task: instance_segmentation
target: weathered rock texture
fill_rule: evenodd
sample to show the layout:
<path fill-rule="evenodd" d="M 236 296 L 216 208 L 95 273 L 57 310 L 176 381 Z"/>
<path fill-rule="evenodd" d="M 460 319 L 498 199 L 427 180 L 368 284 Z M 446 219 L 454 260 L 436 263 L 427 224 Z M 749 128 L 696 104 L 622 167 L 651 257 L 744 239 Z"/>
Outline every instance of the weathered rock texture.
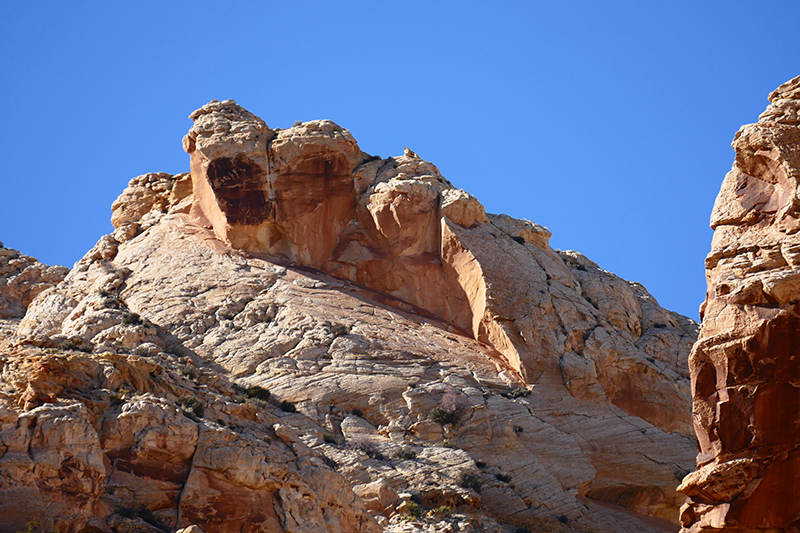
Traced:
<path fill-rule="evenodd" d="M 800 530 L 800 335 L 800 176 L 800 76 L 782 85 L 768 97 L 771 103 L 757 123 L 745 126 L 734 137 L 735 161 L 722 186 L 710 220 L 715 231 L 711 251 L 706 260 L 708 292 L 701 310 L 702 326 L 700 337 L 691 354 L 694 423 L 699 442 L 698 469 L 684 479 L 680 490 L 691 498 L 680 516 L 686 532 L 711 531 L 751 532 Z"/>
<path fill-rule="evenodd" d="M 521 524 L 533 531 L 650 532 L 675 530 L 682 497 L 674 489 L 691 467 L 695 449 L 691 426 L 687 355 L 696 335 L 696 323 L 660 307 L 642 286 L 619 279 L 576 252 L 556 252 L 548 246 L 549 231 L 535 223 L 485 213 L 479 201 L 445 181 L 435 166 L 407 149 L 404 156 L 380 160 L 362 153 L 350 133 L 329 121 L 315 121 L 276 131 L 231 101 L 213 102 L 194 113 L 195 124 L 183 142 L 191 157 L 192 175 L 151 174 L 134 179 L 114 206 L 114 234 L 102 237 L 59 285 L 39 294 L 0 353 L 0 492 L 0 516 L 12 517 L 0 532 L 19 530 L 29 516 L 41 516 L 63 531 L 130 531 L 151 519 L 167 529 L 198 525 L 207 533 L 234 531 L 466 531 L 509 532 Z M 272 398 L 252 396 L 256 385 L 272 391 Z M 423 514 L 416 522 L 402 522 L 417 506 Z M 57 432 L 48 420 L 65 420 Z"/>
<path fill-rule="evenodd" d="M 17 250 L 5 248 L 0 242 L 0 319 L 22 317 L 31 301 L 41 292 L 61 282 L 70 270 L 64 267 L 44 265 L 32 257 L 20 254 Z"/>

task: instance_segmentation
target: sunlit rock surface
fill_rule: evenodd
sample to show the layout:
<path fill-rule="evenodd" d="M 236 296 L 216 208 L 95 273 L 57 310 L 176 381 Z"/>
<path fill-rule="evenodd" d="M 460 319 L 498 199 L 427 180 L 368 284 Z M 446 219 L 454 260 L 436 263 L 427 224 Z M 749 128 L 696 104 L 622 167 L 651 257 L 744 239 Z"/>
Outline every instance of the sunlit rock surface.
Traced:
<path fill-rule="evenodd" d="M 0 532 L 19 530 L 32 516 L 61 531 L 126 531 L 197 526 L 207 533 L 235 531 L 511 531 L 522 525 L 534 531 L 631 532 L 675 531 L 683 497 L 674 490 L 695 459 L 687 359 L 698 325 L 659 306 L 641 285 L 622 280 L 576 252 L 550 249 L 548 229 L 532 222 L 486 213 L 476 198 L 454 187 L 429 163 L 407 148 L 403 156 L 382 159 L 363 154 L 350 133 L 330 121 L 314 121 L 275 131 L 230 100 L 210 103 L 191 115 L 196 122 L 183 142 L 191 157 L 191 175 L 148 174 L 134 179 L 113 206 L 114 234 L 103 236 L 58 286 L 38 294 L 23 318 L 4 321 L 0 389 L 0 487 L 0 516 L 11 516 Z M 35 420 L 66 419 L 81 437 L 69 443 Z M 34 450 L 48 461 L 17 461 L 23 450 Z M 68 490 L 59 484 L 61 468 L 75 479 Z M 270 398 L 253 396 L 256 385 L 271 392 Z"/>
<path fill-rule="evenodd" d="M 680 517 L 686 532 L 715 531 L 797 531 L 800 527 L 800 367 L 797 359 L 800 354 L 800 206 L 797 183 L 800 178 L 800 76 L 784 84 L 769 96 L 770 104 L 757 123 L 742 127 L 732 142 L 737 155 L 732 169 L 725 178 L 710 220 L 715 232 L 711 249 L 706 261 L 708 292 L 701 311 L 703 329 L 689 359 L 692 377 L 694 423 L 699 442 L 698 469 L 685 478 L 680 490 L 691 498 Z"/>

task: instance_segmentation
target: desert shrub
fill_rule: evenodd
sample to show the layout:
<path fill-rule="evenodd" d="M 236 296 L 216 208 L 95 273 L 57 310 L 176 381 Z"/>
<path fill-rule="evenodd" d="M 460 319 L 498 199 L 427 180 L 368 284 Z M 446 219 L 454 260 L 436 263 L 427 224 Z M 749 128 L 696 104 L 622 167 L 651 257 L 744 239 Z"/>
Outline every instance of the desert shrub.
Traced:
<path fill-rule="evenodd" d="M 136 509 L 128 507 L 122 507 L 124 508 L 120 508 L 115 512 L 118 514 L 126 518 L 132 519 L 137 517 L 137 513 Z"/>
<path fill-rule="evenodd" d="M 123 313 L 122 320 L 123 324 L 134 325 L 142 325 L 143 321 L 139 314 L 131 312 Z"/>
<path fill-rule="evenodd" d="M 91 347 L 87 345 L 80 344 L 67 340 L 58 344 L 55 352 L 66 351 L 80 351 L 86 353 L 91 353 Z"/>
<path fill-rule="evenodd" d="M 342 324 L 336 324 L 331 327 L 331 333 L 337 338 L 346 335 L 350 333 L 350 327 L 346 325 Z"/>
<path fill-rule="evenodd" d="M 35 533 L 39 526 L 40 526 L 40 522 L 37 520 L 33 520 L 26 523 L 26 530 L 24 531 L 19 531 L 16 533 Z"/>
<path fill-rule="evenodd" d="M 286 412 L 293 413 L 297 412 L 296 406 L 293 402 L 286 400 L 282 400 L 278 406 L 282 411 Z"/>
<path fill-rule="evenodd" d="M 457 424 L 461 414 L 468 404 L 468 399 L 467 395 L 451 386 L 448 386 L 439 403 L 428 415 L 428 419 L 439 423 L 444 426 L 448 424 L 453 425 Z"/>
<path fill-rule="evenodd" d="M 154 526 L 158 526 L 158 520 L 151 510 L 143 508 L 138 511 L 138 517 L 147 523 Z"/>
<path fill-rule="evenodd" d="M 449 516 L 451 512 L 451 508 L 448 506 L 441 506 L 433 510 L 437 513 L 440 513 Z"/>
<path fill-rule="evenodd" d="M 428 418 L 429 419 L 440 424 L 444 426 L 448 424 L 454 425 L 458 422 L 458 417 L 453 413 L 446 410 L 440 407 L 436 407 L 429 413 Z"/>
<path fill-rule="evenodd" d="M 410 501 L 408 503 L 408 510 L 409 516 L 413 519 L 418 519 L 421 515 L 421 508 L 416 502 Z"/>
<path fill-rule="evenodd" d="M 525 397 L 530 396 L 532 391 L 525 387 L 517 387 L 510 392 L 508 396 L 512 398 Z"/>
<path fill-rule="evenodd" d="M 387 458 L 372 441 L 365 438 L 355 439 L 351 445 L 352 449 L 358 450 L 366 453 L 368 457 L 378 460 L 386 460 Z"/>
<path fill-rule="evenodd" d="M 138 518 L 151 525 L 158 526 L 158 520 L 152 511 L 144 507 L 138 509 L 129 507 L 123 507 L 116 510 L 116 514 L 120 515 L 126 518 L 133 519 Z"/>
<path fill-rule="evenodd" d="M 190 395 L 184 395 L 178 399 L 177 404 L 182 407 L 182 412 L 188 417 L 196 421 L 198 418 L 202 418 L 204 413 L 204 404 L 197 398 Z"/>
<path fill-rule="evenodd" d="M 116 309 L 120 307 L 119 301 L 115 298 L 111 297 L 108 297 L 103 300 L 103 304 L 104 308 L 112 309 Z"/>
<path fill-rule="evenodd" d="M 271 395 L 270 391 L 258 385 L 254 385 L 247 388 L 244 395 L 246 399 L 257 399 L 267 401 L 270 399 Z"/>
<path fill-rule="evenodd" d="M 179 368 L 179 373 L 183 376 L 193 380 L 196 378 L 196 371 L 192 366 L 188 365 L 181 365 Z"/>
<path fill-rule="evenodd" d="M 451 449 L 456 448 L 454 444 L 448 440 L 446 439 L 444 439 L 440 444 L 440 446 Z"/>
<path fill-rule="evenodd" d="M 258 407 L 262 409 L 266 409 L 270 405 L 269 402 L 265 401 L 258 398 L 244 398 L 243 403 L 245 403 L 253 405 Z"/>
<path fill-rule="evenodd" d="M 502 482 L 507 483 L 511 481 L 512 480 L 512 476 L 511 475 L 506 473 L 501 472 L 496 474 L 495 473 L 496 480 L 497 479 Z"/>
<path fill-rule="evenodd" d="M 412 460 L 416 458 L 417 454 L 411 447 L 406 446 L 402 446 L 394 452 L 393 456 L 397 459 L 406 460 Z"/>
<path fill-rule="evenodd" d="M 468 470 L 463 470 L 459 475 L 456 481 L 459 486 L 466 489 L 471 489 L 478 493 L 481 493 L 482 484 L 478 473 Z"/>

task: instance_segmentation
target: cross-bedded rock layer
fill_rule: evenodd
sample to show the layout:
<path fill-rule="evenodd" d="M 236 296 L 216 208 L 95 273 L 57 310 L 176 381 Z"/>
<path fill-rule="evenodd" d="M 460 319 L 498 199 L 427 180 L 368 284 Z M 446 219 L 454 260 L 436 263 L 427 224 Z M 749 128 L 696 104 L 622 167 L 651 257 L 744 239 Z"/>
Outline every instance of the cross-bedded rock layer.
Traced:
<path fill-rule="evenodd" d="M 680 489 L 692 499 L 684 507 L 681 518 L 685 532 L 715 531 L 754 532 L 800 530 L 800 335 L 800 176 L 800 77 L 783 84 L 769 96 L 770 104 L 757 123 L 742 127 L 731 143 L 737 154 L 732 169 L 725 178 L 711 217 L 711 226 L 715 230 L 712 247 L 705 264 L 709 290 L 701 310 L 703 328 L 690 357 L 693 397 L 693 417 L 699 443 L 698 470 L 686 477 Z"/>

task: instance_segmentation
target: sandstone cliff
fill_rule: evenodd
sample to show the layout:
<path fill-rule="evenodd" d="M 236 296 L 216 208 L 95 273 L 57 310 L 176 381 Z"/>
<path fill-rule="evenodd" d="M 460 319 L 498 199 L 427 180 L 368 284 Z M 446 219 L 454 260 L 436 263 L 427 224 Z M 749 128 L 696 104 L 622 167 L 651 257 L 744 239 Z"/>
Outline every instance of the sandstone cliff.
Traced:
<path fill-rule="evenodd" d="M 348 131 L 329 121 L 311 121 L 278 131 L 229 100 L 210 103 L 191 115 L 195 122 L 183 143 L 192 160 L 189 175 L 148 174 L 134 179 L 113 206 L 114 233 L 101 238 L 60 284 L 37 295 L 23 319 L 6 319 L 0 370 L 0 516 L 10 517 L 2 532 L 20 530 L 31 516 L 67 532 L 165 530 L 196 524 L 208 533 L 235 531 L 514 531 L 650 532 L 675 530 L 682 497 L 674 489 L 692 467 L 695 445 L 691 427 L 687 356 L 696 335 L 696 323 L 660 307 L 641 285 L 624 281 L 578 253 L 551 250 L 548 230 L 531 222 L 487 213 L 474 197 L 453 187 L 434 166 L 406 148 L 404 156 L 382 159 L 364 154 Z"/>
<path fill-rule="evenodd" d="M 706 265 L 708 292 L 701 311 L 703 329 L 690 357 L 692 379 L 694 423 L 699 443 L 698 470 L 685 478 L 680 490 L 692 498 L 682 511 L 683 531 L 799 531 L 800 527 L 800 367 L 796 359 L 800 349 L 800 202 L 798 184 L 800 177 L 800 76 L 780 86 L 769 96 L 770 104 L 757 123 L 745 126 L 734 137 L 735 161 L 723 183 L 710 220 L 715 233 Z"/>

